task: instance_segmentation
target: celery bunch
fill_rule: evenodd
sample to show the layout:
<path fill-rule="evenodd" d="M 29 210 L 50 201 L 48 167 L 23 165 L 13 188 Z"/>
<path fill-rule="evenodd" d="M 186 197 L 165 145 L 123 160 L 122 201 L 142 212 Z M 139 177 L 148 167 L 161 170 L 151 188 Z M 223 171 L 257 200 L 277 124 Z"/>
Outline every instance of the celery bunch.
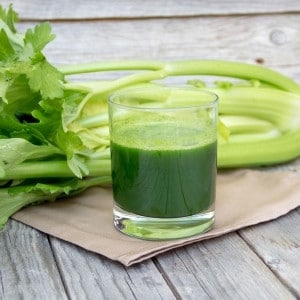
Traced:
<path fill-rule="evenodd" d="M 45 46 L 54 39 L 49 23 L 41 23 L 23 33 L 18 32 L 15 27 L 18 16 L 11 6 L 6 10 L 0 6 L 0 227 L 4 225 L 9 217 L 24 206 L 45 201 L 51 201 L 78 193 L 91 186 L 111 184 L 109 147 L 110 141 L 108 128 L 107 99 L 108 95 L 117 90 L 131 87 L 163 84 L 162 79 L 174 76 L 196 76 L 187 83 L 197 88 L 211 90 L 217 93 L 219 97 L 220 136 L 218 148 L 218 167 L 221 168 L 277 164 L 297 158 L 300 154 L 300 86 L 293 80 L 279 73 L 263 67 L 243 63 L 209 60 L 177 61 L 166 62 L 158 61 L 120 61 L 70 65 L 57 68 L 49 62 L 42 52 Z M 133 71 L 130 75 L 123 76 L 114 80 L 89 82 L 79 82 L 72 80 L 70 75 L 106 71 Z M 228 81 L 207 85 L 202 80 L 206 76 L 228 77 Z"/>

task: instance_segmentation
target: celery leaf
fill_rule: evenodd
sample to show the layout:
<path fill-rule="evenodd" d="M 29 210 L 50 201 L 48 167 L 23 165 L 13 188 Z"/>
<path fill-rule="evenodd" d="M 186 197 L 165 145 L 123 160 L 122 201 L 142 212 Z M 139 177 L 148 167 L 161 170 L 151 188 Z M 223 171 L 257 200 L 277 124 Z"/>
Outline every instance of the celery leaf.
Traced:
<path fill-rule="evenodd" d="M 0 19 L 4 21 L 12 32 L 15 33 L 16 33 L 16 29 L 14 24 L 18 21 L 18 13 L 13 10 L 12 5 L 9 5 L 9 7 L 7 11 L 2 7 L 0 5 Z"/>
<path fill-rule="evenodd" d="M 27 30 L 25 36 L 25 40 L 24 38 L 25 45 L 29 43 L 32 45 L 34 52 L 38 52 L 42 51 L 45 46 L 55 38 L 55 35 L 51 33 L 51 25 L 47 22 L 45 22 L 35 26 L 34 30 L 30 29 Z"/>
<path fill-rule="evenodd" d="M 6 32 L 5 33 L 4 29 L 1 29 L 0 32 L 0 42 L 1 40 L 0 47 L 0 63 L 3 64 L 5 63 L 3 62 L 11 61 L 14 59 L 15 55 L 15 51 L 10 42 Z"/>
<path fill-rule="evenodd" d="M 44 183 L 39 181 L 35 182 L 25 182 L 21 185 L 14 186 L 0 189 L 0 229 L 3 228 L 9 217 L 22 208 L 26 206 L 47 201 L 54 201 L 59 198 L 63 198 L 83 191 L 89 187 L 101 184 L 103 181 L 103 177 L 96 177 L 82 180 L 77 178 L 71 178 L 59 179 L 49 182 Z"/>
<path fill-rule="evenodd" d="M 40 91 L 42 97 L 46 99 L 53 99 L 57 97 L 63 97 L 63 88 L 62 84 L 63 76 L 60 72 L 45 59 L 44 59 L 34 64 L 31 72 L 27 75 L 29 79 L 29 85 L 34 92 Z"/>

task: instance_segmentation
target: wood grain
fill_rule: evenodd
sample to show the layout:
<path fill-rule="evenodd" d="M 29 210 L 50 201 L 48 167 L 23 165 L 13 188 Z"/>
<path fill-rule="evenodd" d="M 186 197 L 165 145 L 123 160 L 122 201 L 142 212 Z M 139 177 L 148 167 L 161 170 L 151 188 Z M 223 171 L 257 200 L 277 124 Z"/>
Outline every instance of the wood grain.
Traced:
<path fill-rule="evenodd" d="M 300 208 L 298 209 L 292 212 L 286 217 L 281 217 L 275 222 L 270 222 L 246 229 L 241 231 L 241 235 L 260 257 L 267 266 L 279 277 L 282 282 L 286 284 L 293 293 L 300 299 L 300 277 L 298 276 L 300 263 L 300 226 L 299 224 Z"/>
<path fill-rule="evenodd" d="M 175 299 L 174 295 L 151 260 L 145 262 L 133 267 L 127 268 L 116 262 L 110 261 L 103 257 L 89 252 L 85 250 L 54 238 L 50 238 L 51 243 L 60 271 L 61 276 L 63 276 L 68 295 L 72 299 Z"/>
<path fill-rule="evenodd" d="M 11 2 L 19 13 L 22 20 L 37 20 L 52 19 L 56 20 L 93 19 L 120 18 L 163 17 L 186 16 L 217 15 L 240 14 L 265 14 L 282 13 L 300 11 L 300 2 L 296 0 L 262 0 L 254 0 L 250 3 L 246 0 L 219 0 L 215 1 L 195 0 L 187 0 L 183 1 L 177 0 L 164 0 L 163 2 L 159 0 L 115 0 L 111 1 L 99 0 L 91 0 L 87 1 L 81 0 L 66 0 L 62 1 L 42 0 L 32 0 L 28 1 L 18 0 L 2 0 L 1 5 L 8 6 Z"/>
<path fill-rule="evenodd" d="M 253 63 L 260 62 L 266 66 L 272 68 L 300 81 L 300 18 L 296 13 L 288 16 L 283 15 L 269 16 L 234 16 L 202 18 L 164 19 L 151 19 L 112 21 L 98 21 L 76 22 L 71 24 L 64 22 L 53 24 L 53 31 L 56 35 L 56 39 L 48 45 L 45 51 L 46 55 L 51 62 L 57 65 L 84 62 L 94 62 L 110 60 L 143 59 L 173 60 L 178 59 L 217 59 L 232 60 Z M 21 23 L 19 29 L 24 30 L 35 23 Z"/>
<path fill-rule="evenodd" d="M 225 237 L 217 238 L 207 242 L 197 243 L 188 247 L 182 248 L 167 254 L 160 255 L 157 260 L 162 269 L 183 299 L 275 299 L 294 299 L 293 295 L 287 289 L 262 262 L 251 250 L 244 241 L 235 234 L 230 234 Z"/>
<path fill-rule="evenodd" d="M 58 270 L 48 241 L 47 236 L 18 222 L 10 220 L 4 230 L 0 231 L 0 299 L 50 299 L 49 294 L 54 299 L 67 299 L 64 287 Z"/>

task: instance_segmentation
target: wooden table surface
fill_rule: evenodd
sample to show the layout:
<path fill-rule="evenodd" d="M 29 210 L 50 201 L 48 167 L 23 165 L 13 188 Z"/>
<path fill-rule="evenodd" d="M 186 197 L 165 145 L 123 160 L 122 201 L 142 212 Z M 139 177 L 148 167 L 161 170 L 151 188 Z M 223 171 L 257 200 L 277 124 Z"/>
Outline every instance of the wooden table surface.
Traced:
<path fill-rule="evenodd" d="M 4 230 L 0 231 L 0 299 L 200 299 L 300 299 L 300 207 L 287 215 L 273 221 L 240 230 L 227 235 L 174 250 L 127 268 L 116 262 L 40 232 L 11 219 Z M 2 0 L 1 4 L 5 6 L 12 2 L 21 19 L 18 28 L 23 30 L 43 20 L 49 20 L 57 37 L 46 49 L 45 54 L 51 62 L 58 65 L 71 63 L 126 59 L 159 59 L 163 60 L 201 58 L 234 60 L 265 65 L 292 77 L 300 82 L 300 0 L 251 1 L 239 0 L 202 1 L 192 0 L 180 1 L 172 0 L 160 1 L 156 0 L 68 1 L 34 0 L 30 1 L 10 1 Z M 288 168 L 298 171 L 300 161 L 289 164 Z M 106 78 L 115 75 L 110 73 Z"/>

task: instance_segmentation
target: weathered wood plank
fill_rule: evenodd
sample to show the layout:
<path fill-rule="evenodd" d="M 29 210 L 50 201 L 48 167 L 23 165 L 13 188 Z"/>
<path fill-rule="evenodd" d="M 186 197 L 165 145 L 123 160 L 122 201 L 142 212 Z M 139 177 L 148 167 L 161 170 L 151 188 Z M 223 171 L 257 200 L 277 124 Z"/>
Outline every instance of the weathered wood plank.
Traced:
<path fill-rule="evenodd" d="M 184 299 L 228 299 L 232 300 L 237 299 L 295 299 L 289 291 L 251 250 L 247 245 L 236 233 L 232 233 L 225 236 L 208 241 L 202 242 L 161 255 L 156 259 L 164 274 L 177 290 L 178 294 Z"/>
<path fill-rule="evenodd" d="M 289 15 L 261 16 L 236 16 L 203 18 L 171 19 L 155 19 L 139 20 L 74 22 L 71 27 L 68 22 L 53 23 L 53 32 L 57 35 L 55 40 L 47 46 L 45 52 L 50 61 L 58 65 L 71 63 L 129 59 L 163 59 L 167 60 L 182 59 L 217 59 L 234 60 L 252 63 L 262 61 L 267 66 L 300 80 L 300 19 L 297 14 Z M 35 24 L 32 23 L 21 23 L 19 29 L 23 30 Z"/>
<path fill-rule="evenodd" d="M 63 241 L 54 238 L 50 238 L 54 253 L 69 296 L 72 299 L 176 299 L 161 275 L 151 260 L 145 262 L 127 269 L 119 263 L 111 261 L 98 255 L 92 253 Z"/>
<path fill-rule="evenodd" d="M 47 236 L 20 223 L 13 220 L 9 221 L 4 230 L 0 231 L 0 299 L 6 300 L 17 299 L 67 299 L 65 291 L 48 241 Z"/>
<path fill-rule="evenodd" d="M 300 258 L 300 226 L 299 222 L 300 212 L 300 207 L 298 209 L 292 212 L 287 216 L 281 218 L 274 222 L 270 222 L 246 229 L 240 231 L 241 235 L 251 246 L 255 251 L 277 276 L 294 292 L 298 299 L 300 299 L 300 278 L 299 274 Z"/>
<path fill-rule="evenodd" d="M 88 0 L 90 1 L 80 0 L 75 1 L 69 0 L 59 1 L 45 0 L 33 0 L 29 1 L 17 0 L 1 0 L 2 5 L 7 6 L 12 2 L 15 9 L 19 12 L 20 16 L 23 20 L 36 20 L 53 19 L 57 20 L 66 19 L 92 19 L 115 18 L 163 17 L 186 16 L 213 15 L 244 14 L 262 13 L 267 14 L 293 12 L 300 11 L 300 2 L 296 0 L 264 0 L 266 1 L 255 0 L 251 1 L 251 5 L 248 0 L 221 0 L 217 1 L 193 0 L 187 0 L 183 1 L 177 0 L 164 0 L 163 2 L 159 0 L 117 0 L 113 1 L 97 0 Z"/>

